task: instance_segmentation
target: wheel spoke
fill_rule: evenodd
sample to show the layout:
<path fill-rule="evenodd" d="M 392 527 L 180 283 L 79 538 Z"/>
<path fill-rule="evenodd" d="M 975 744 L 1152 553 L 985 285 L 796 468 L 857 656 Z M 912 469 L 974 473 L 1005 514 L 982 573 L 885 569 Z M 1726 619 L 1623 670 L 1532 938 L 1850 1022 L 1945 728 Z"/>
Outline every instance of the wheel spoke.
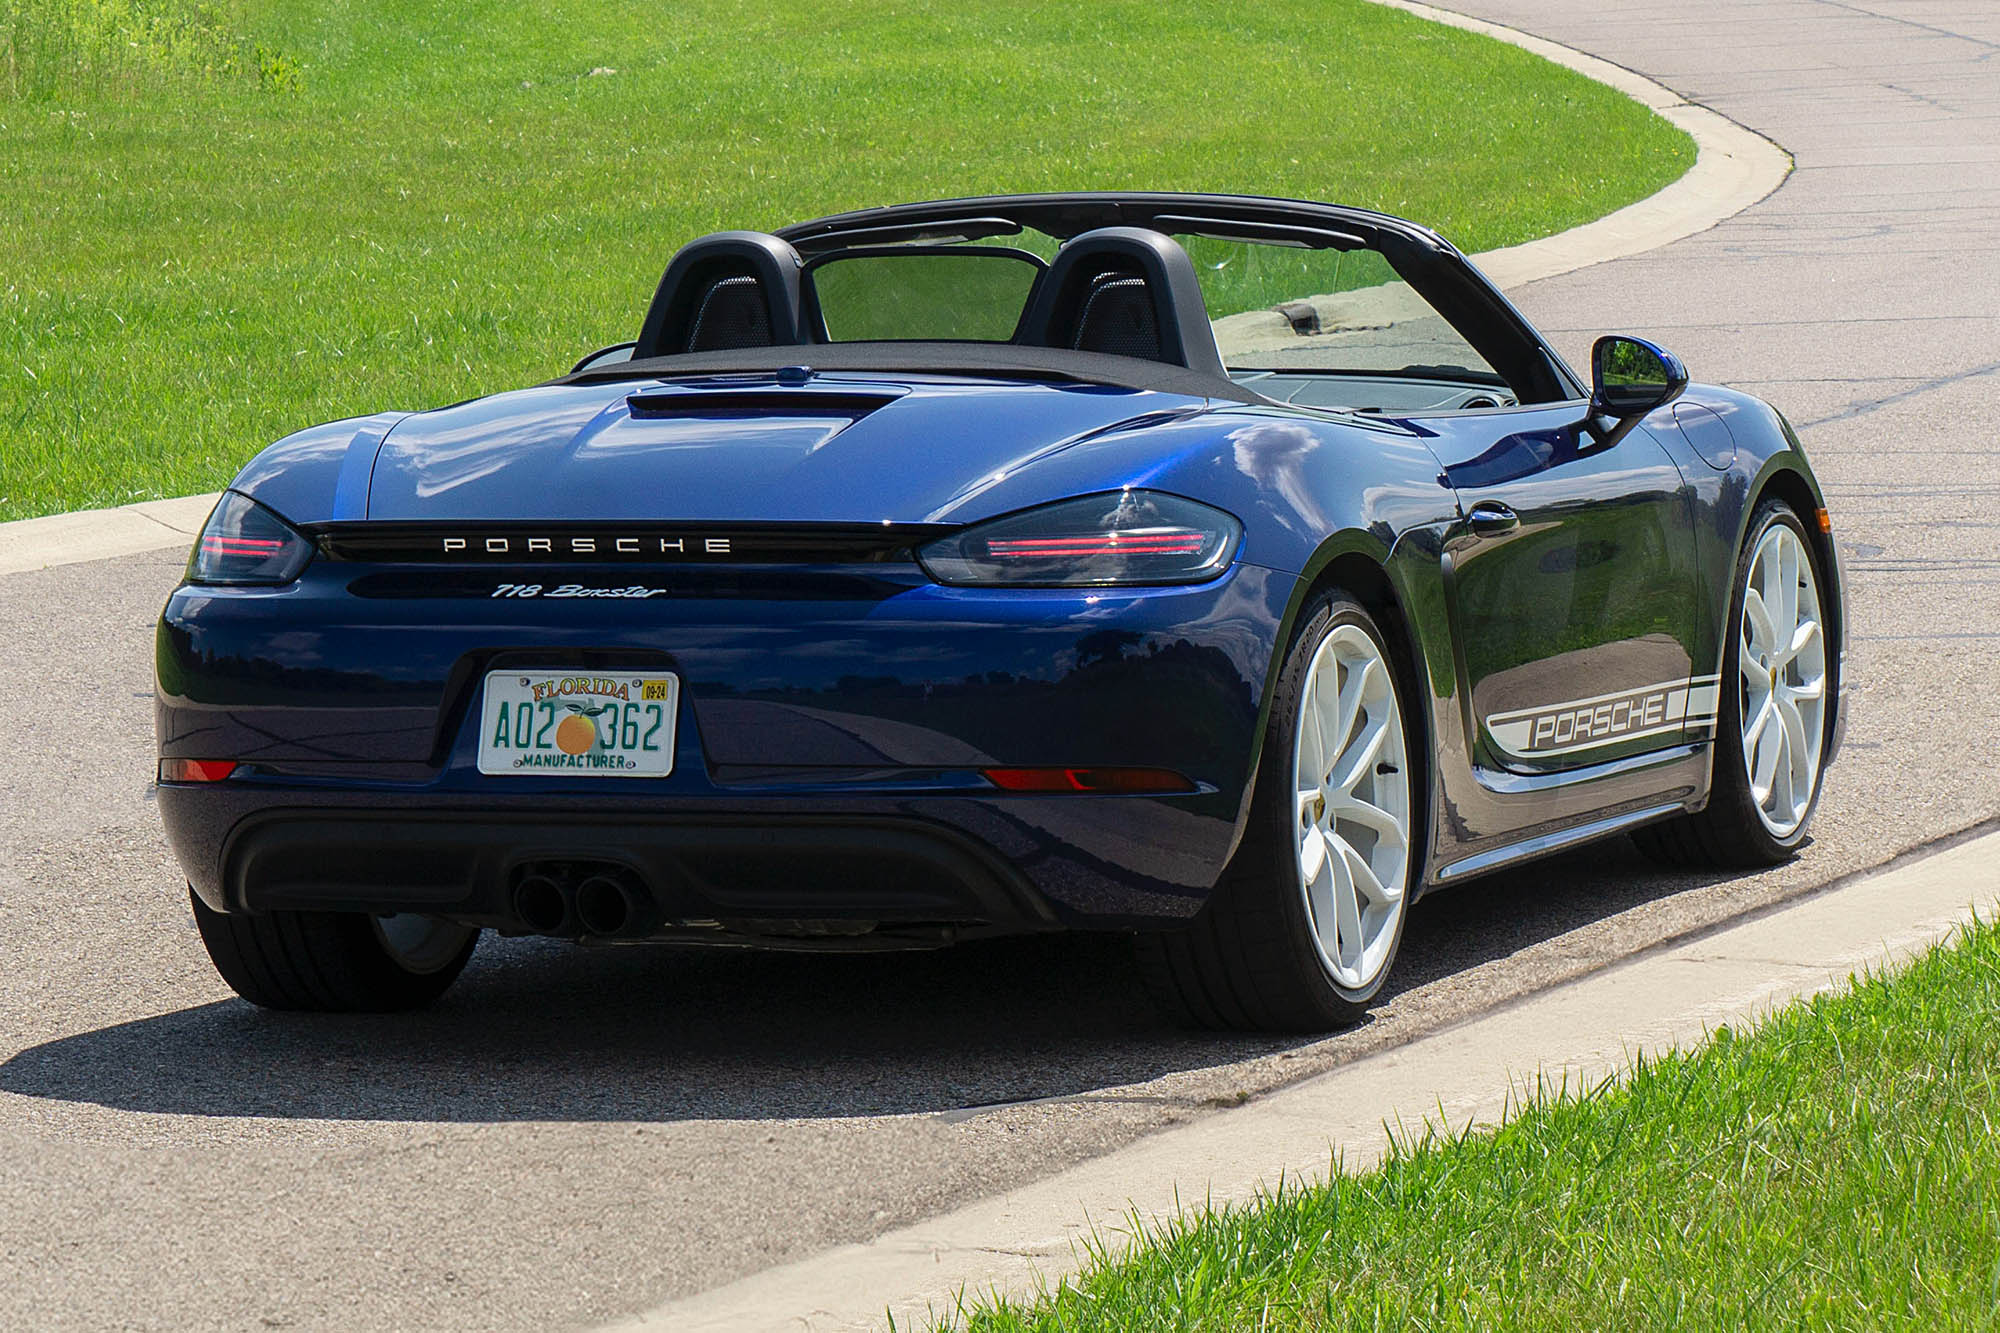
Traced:
<path fill-rule="evenodd" d="M 1306 831 L 1301 841 L 1300 852 L 1300 867 L 1303 878 L 1309 882 L 1318 878 L 1325 869 L 1328 856 L 1328 849 L 1324 832 L 1316 827 Z"/>
<path fill-rule="evenodd" d="M 1787 664 L 1796 659 L 1818 638 L 1821 632 L 1819 624 L 1815 620 L 1806 619 L 1799 624 L 1792 634 L 1781 655 L 1780 664 Z"/>
<path fill-rule="evenodd" d="M 1375 831 L 1379 842 L 1386 842 L 1399 847 L 1405 845 L 1406 837 L 1400 821 L 1390 811 L 1350 795 L 1332 805 L 1331 810 L 1336 819 L 1361 824 Z"/>
<path fill-rule="evenodd" d="M 1362 939 L 1359 901 L 1345 847 L 1341 844 L 1340 853 L 1330 856 L 1328 861 L 1335 918 L 1337 929 L 1336 955 L 1341 965 L 1350 968 L 1359 967 L 1362 951 Z"/>
<path fill-rule="evenodd" d="M 1780 562 L 1775 549 L 1760 551 L 1759 566 L 1762 577 L 1758 593 L 1765 615 L 1763 628 L 1771 635 L 1764 643 L 1767 650 L 1777 645 L 1778 619 L 1782 618 L 1782 596 Z"/>
<path fill-rule="evenodd" d="M 1752 723 L 1743 731 L 1745 750 L 1752 750 L 1757 745 L 1776 713 L 1776 705 L 1770 692 L 1766 691 L 1757 701 L 1758 706 L 1753 714 Z"/>
<path fill-rule="evenodd" d="M 1765 600 L 1754 587 L 1746 590 L 1743 609 L 1745 626 L 1748 631 L 1751 646 L 1762 653 L 1768 653 L 1777 645 L 1777 634 L 1770 618 L 1770 613 Z"/>
<path fill-rule="evenodd" d="M 1790 754 L 1791 746 L 1789 737 L 1781 727 L 1774 733 L 1776 758 L 1767 806 L 1772 816 L 1781 822 L 1789 818 L 1793 799 L 1793 765 Z"/>
<path fill-rule="evenodd" d="M 1753 795 L 1760 806 L 1768 805 L 1771 798 L 1774 778 L 1779 765 L 1783 741 L 1781 728 L 1775 732 L 1761 732 L 1753 752 L 1751 779 Z"/>
<path fill-rule="evenodd" d="M 1794 818 L 1810 787 L 1810 758 L 1804 721 L 1797 707 L 1788 700 L 1779 700 L 1778 709 L 1784 728 L 1786 758 L 1786 785 L 1788 804 L 1784 811 L 1787 818 Z"/>
<path fill-rule="evenodd" d="M 1386 905 L 1394 902 L 1399 894 L 1388 889 L 1377 876 L 1366 858 L 1356 849 L 1342 840 L 1339 847 L 1349 866 L 1350 872 L 1360 894 L 1371 904 Z"/>
<path fill-rule="evenodd" d="M 1350 665 L 1347 670 L 1347 678 L 1340 689 L 1339 708 L 1334 749 L 1336 755 L 1345 751 L 1354 728 L 1362 715 L 1361 701 L 1371 674 L 1376 668 L 1374 661 L 1366 661 L 1358 669 Z"/>
<path fill-rule="evenodd" d="M 1789 532 L 1781 530 L 1778 542 L 1779 567 L 1781 582 L 1781 603 L 1776 613 L 1776 625 L 1785 639 L 1789 638 L 1799 619 L 1799 547 Z"/>
<path fill-rule="evenodd" d="M 1331 947 L 1337 954 L 1337 889 L 1333 857 L 1326 855 L 1323 846 L 1317 873 L 1305 881 L 1308 911 L 1311 917 L 1314 931 L 1323 945 Z"/>
<path fill-rule="evenodd" d="M 1337 761 L 1328 779 L 1328 785 L 1333 791 L 1343 793 L 1351 791 L 1363 777 L 1373 770 L 1382 751 L 1387 733 L 1387 719 L 1380 719 L 1369 725 Z"/>

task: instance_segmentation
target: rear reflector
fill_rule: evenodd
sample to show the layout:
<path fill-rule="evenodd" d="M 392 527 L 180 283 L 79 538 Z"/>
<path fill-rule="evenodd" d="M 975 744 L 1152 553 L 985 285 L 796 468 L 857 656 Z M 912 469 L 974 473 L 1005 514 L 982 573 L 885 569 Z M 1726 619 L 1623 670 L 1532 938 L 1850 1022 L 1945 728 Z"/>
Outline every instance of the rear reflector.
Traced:
<path fill-rule="evenodd" d="M 221 781 L 229 777 L 238 766 L 236 761 L 216 760 L 163 759 L 159 761 L 158 780 L 163 783 L 196 783 Z"/>
<path fill-rule="evenodd" d="M 1173 771 L 1154 768 L 1083 768 L 1047 767 L 1043 768 L 991 768 L 982 770 L 984 776 L 999 789 L 1016 792 L 1130 794 L 1191 792 L 1197 785 L 1183 775 Z"/>

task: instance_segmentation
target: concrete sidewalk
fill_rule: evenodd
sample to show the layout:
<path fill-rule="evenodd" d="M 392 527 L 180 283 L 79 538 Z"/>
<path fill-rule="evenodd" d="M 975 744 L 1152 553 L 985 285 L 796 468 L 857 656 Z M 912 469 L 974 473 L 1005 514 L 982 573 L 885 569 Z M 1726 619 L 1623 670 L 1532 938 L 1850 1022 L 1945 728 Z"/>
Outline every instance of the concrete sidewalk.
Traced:
<path fill-rule="evenodd" d="M 0 523 L 0 576 L 63 565 L 174 548 L 188 548 L 219 497 L 219 492 L 142 502 L 119 507 L 78 511 Z"/>
<path fill-rule="evenodd" d="M 1783 1002 L 1843 984 L 1853 973 L 1895 965 L 1946 938 L 1975 913 L 1989 919 L 2000 905 L 2000 832 L 1989 832 L 1729 926 L 1658 948 L 1524 1000 L 1272 1093 L 1245 1106 L 1149 1138 L 1031 1185 L 666 1306 L 611 1328 L 689 1333 L 830 1333 L 881 1328 L 888 1312 L 898 1328 L 927 1328 L 929 1314 L 950 1310 L 959 1291 L 1028 1294 L 1077 1268 L 1085 1241 L 1123 1243 L 1132 1213 L 1155 1220 L 1201 1200 L 1243 1204 L 1285 1180 L 1324 1179 L 1333 1160 L 1360 1171 L 1380 1160 L 1392 1127 L 1492 1125 L 1538 1085 L 1577 1088 L 1627 1070 L 1634 1058 L 1696 1043 L 1719 1024 L 1753 1021 Z"/>

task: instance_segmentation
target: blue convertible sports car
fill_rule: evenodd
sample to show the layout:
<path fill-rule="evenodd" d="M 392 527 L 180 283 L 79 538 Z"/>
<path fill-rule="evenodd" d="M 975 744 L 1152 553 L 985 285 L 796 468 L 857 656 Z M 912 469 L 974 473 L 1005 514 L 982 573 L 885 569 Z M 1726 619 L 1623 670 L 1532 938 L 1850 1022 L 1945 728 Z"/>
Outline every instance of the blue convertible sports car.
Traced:
<path fill-rule="evenodd" d="M 1255 197 L 1083 193 L 918 203 L 694 240 L 672 259 L 633 341 L 595 353 L 558 380 L 429 412 L 383 414 L 306 429 L 264 449 L 217 504 L 158 628 L 159 803 L 214 964 L 239 994 L 273 1008 L 406 1009 L 443 992 L 482 932 L 820 949 L 918 948 L 1003 933 L 1095 928 L 1132 933 L 1156 998 L 1183 1022 L 1312 1031 L 1354 1020 L 1384 985 L 1412 903 L 1429 889 L 1618 833 L 1675 864 L 1769 864 L 1801 845 L 1839 735 L 1844 604 L 1822 492 L 1787 422 L 1757 398 L 1689 383 L 1675 358 L 1638 338 L 1601 339 L 1585 384 L 1462 255 L 1424 227 L 1356 209 Z"/>

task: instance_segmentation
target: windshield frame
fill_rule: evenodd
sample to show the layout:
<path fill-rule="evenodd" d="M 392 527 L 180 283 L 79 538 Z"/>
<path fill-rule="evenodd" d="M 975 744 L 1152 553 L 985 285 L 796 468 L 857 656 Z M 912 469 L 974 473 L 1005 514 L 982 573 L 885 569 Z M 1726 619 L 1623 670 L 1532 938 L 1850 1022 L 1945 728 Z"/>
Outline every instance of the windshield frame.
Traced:
<path fill-rule="evenodd" d="M 1161 192 L 1090 192 L 988 196 L 894 205 L 838 214 L 789 225 L 774 233 L 806 256 L 844 247 L 864 235 L 906 234 L 938 238 L 953 235 L 953 225 L 979 229 L 978 236 L 1000 235 L 996 223 L 1037 231 L 1064 240 L 1106 226 L 1137 226 L 1167 234 L 1190 229 L 1172 220 L 1200 220 L 1202 227 L 1282 227 L 1347 234 L 1380 251 L 1400 277 L 1443 317 L 1514 389 L 1523 406 L 1586 399 L 1585 383 L 1507 298 L 1456 249 L 1427 227 L 1385 214 L 1333 204 L 1265 196 Z"/>

